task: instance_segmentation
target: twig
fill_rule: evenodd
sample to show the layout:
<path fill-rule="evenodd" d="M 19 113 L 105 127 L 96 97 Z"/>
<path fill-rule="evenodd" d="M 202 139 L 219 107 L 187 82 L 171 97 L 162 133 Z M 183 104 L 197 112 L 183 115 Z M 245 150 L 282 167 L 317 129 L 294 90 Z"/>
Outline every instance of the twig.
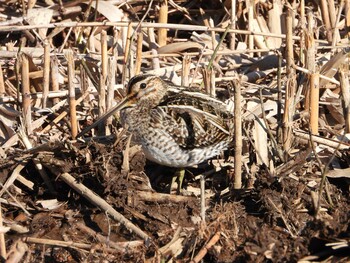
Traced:
<path fill-rule="evenodd" d="M 191 261 L 191 263 L 197 263 L 201 261 L 207 253 L 209 249 L 213 246 L 219 241 L 221 235 L 221 231 L 220 233 L 219 231 L 215 233 L 215 234 L 209 241 L 198 253 Z"/>
<path fill-rule="evenodd" d="M 122 224 L 128 229 L 133 232 L 140 237 L 147 243 L 152 240 L 148 235 L 117 211 L 103 199 L 97 195 L 91 190 L 82 184 L 77 182 L 74 177 L 67 173 L 62 173 L 64 174 L 60 174 L 60 178 L 71 187 L 81 195 L 105 212 L 112 216 L 113 219 Z"/>
<path fill-rule="evenodd" d="M 75 139 L 77 135 L 77 125 L 76 104 L 75 94 L 74 77 L 75 72 L 74 71 L 74 63 L 73 54 L 72 50 L 67 50 L 65 54 L 68 65 L 68 77 L 69 97 L 69 111 L 70 115 L 71 133 L 73 139 Z"/>

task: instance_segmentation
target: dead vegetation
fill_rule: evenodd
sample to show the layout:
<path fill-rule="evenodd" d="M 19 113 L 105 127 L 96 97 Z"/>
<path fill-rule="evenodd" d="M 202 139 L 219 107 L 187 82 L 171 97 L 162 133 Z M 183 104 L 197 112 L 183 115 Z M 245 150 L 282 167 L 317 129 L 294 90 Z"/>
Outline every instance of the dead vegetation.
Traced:
<path fill-rule="evenodd" d="M 143 1 L 0 1 L 0 203 L 0 255 L 5 262 L 198 262 L 349 262 L 349 207 L 349 131 L 350 127 L 349 58 L 350 1 L 195 1 L 175 0 Z M 132 144 L 118 122 L 118 116 L 109 120 L 104 127 L 92 130 L 84 139 L 76 135 L 109 108 L 125 94 L 124 87 L 130 77 L 141 72 L 158 75 L 178 85 L 192 86 L 228 102 L 235 114 L 235 145 L 220 157 L 198 167 L 187 169 L 182 195 L 169 194 L 172 169 L 146 162 L 140 147 Z M 200 206 L 200 186 L 205 186 L 205 209 Z"/>

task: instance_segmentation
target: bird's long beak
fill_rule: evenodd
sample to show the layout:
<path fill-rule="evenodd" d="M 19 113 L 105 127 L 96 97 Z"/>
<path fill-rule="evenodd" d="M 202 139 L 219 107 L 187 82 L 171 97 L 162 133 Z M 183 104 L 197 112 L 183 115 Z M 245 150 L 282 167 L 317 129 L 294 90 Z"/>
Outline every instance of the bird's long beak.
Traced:
<path fill-rule="evenodd" d="M 131 105 L 132 105 L 132 98 L 133 98 L 132 94 L 130 94 L 127 96 L 118 103 L 118 104 L 114 106 L 110 109 L 103 115 L 98 118 L 94 123 L 87 127 L 82 130 L 77 136 L 77 138 L 80 137 L 106 120 L 116 112 Z"/>

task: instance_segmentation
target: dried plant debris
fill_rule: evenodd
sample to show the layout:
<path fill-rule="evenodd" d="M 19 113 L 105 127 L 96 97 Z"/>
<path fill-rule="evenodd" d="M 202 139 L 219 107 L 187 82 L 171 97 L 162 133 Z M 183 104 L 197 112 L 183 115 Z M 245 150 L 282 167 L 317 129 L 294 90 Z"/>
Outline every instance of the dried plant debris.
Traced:
<path fill-rule="evenodd" d="M 3 262 L 292 262 L 350 262 L 350 202 L 349 189 L 350 150 L 349 40 L 350 10 L 348 1 L 199 1 L 177 0 L 143 1 L 0 1 L 0 257 Z M 183 182 L 175 181 L 178 170 L 152 163 L 122 123 L 122 118 L 117 111 L 96 128 L 91 125 L 127 94 L 127 84 L 132 77 L 139 74 L 154 74 L 175 85 L 189 87 L 193 91 L 206 93 L 227 104 L 227 110 L 234 113 L 234 135 L 228 149 L 218 156 L 196 166 L 186 168 Z M 92 127 L 83 136 L 79 133 L 88 127 Z"/>

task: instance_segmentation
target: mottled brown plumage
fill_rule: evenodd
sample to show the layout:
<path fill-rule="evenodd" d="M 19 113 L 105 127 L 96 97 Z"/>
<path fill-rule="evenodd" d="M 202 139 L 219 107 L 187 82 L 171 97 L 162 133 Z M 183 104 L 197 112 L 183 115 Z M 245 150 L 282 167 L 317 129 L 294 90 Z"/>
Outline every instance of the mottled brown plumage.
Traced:
<path fill-rule="evenodd" d="M 210 96 L 191 88 L 175 86 L 164 81 L 159 77 L 151 75 L 138 75 L 131 79 L 128 85 L 127 95 L 122 101 L 94 123 L 94 124 L 80 133 L 82 134 L 113 114 L 115 111 L 120 110 L 122 123 L 133 135 L 136 141 L 141 144 L 147 158 L 157 163 L 172 167 L 186 167 L 195 165 L 219 154 L 222 150 L 226 149 L 229 143 L 232 139 L 232 128 L 233 120 L 232 115 L 227 109 L 224 103 Z"/>

